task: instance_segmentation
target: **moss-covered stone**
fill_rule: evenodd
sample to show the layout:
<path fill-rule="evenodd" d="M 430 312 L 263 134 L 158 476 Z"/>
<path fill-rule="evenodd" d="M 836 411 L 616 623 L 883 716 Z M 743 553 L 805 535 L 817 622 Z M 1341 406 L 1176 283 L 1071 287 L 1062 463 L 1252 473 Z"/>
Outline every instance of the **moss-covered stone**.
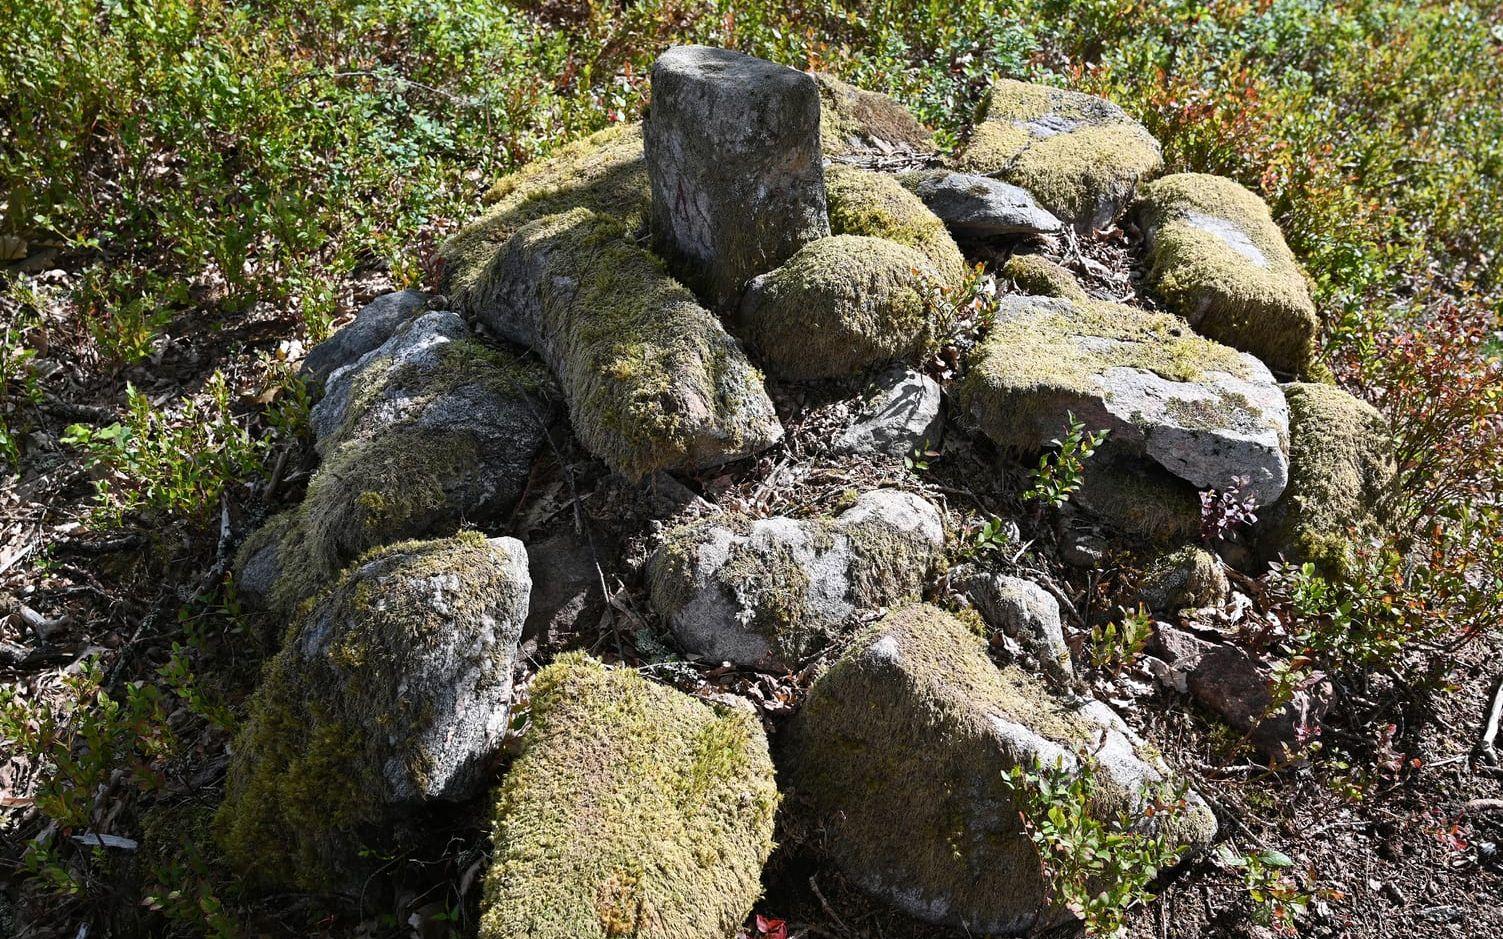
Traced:
<path fill-rule="evenodd" d="M 535 347 L 558 378 L 575 433 L 583 445 L 617 471 L 635 480 L 658 470 L 704 468 L 755 453 L 777 442 L 783 432 L 758 373 L 714 315 L 699 304 L 692 293 L 668 275 L 661 260 L 629 239 L 621 223 L 582 208 L 523 225 L 486 274 L 494 300 L 480 315 L 494 330 Z"/>
<path fill-rule="evenodd" d="M 1119 532 L 1142 538 L 1157 544 L 1177 543 L 1198 536 L 1201 517 L 1200 500 L 1195 487 L 1157 466 L 1148 463 L 1106 459 L 1094 459 L 1086 464 L 1083 485 L 1073 498 L 1081 507 Z"/>
<path fill-rule="evenodd" d="M 985 119 L 975 128 L 969 144 L 957 162 L 964 171 L 996 176 L 1030 191 L 1052 214 L 1085 230 L 1109 224 L 1127 204 L 1137 184 L 1161 172 L 1163 164 L 1160 146 L 1150 133 L 1116 106 L 1096 97 L 1042 85 L 1003 80 L 993 85 Z"/>
<path fill-rule="evenodd" d="M 853 881 L 925 921 L 966 927 L 977 934 L 1016 934 L 1053 920 L 1034 847 L 1022 831 L 1014 795 L 1003 779 L 1012 767 L 1040 761 L 1076 770 L 1088 756 L 1096 760 L 1098 791 L 1093 811 L 1104 817 L 1141 812 L 1147 787 L 1170 777 L 1164 762 L 1103 704 L 1055 697 L 1041 681 L 1013 666 L 998 670 L 987 657 L 983 641 L 950 615 L 932 606 L 914 605 L 891 613 L 857 637 L 852 646 L 816 683 L 790 730 L 785 766 L 790 781 L 823 824 L 829 853 Z M 1188 847 L 1205 846 L 1215 834 L 1214 816 L 1193 796 L 1186 811 L 1154 819 L 1168 837 Z"/>
<path fill-rule="evenodd" d="M 916 250 L 926 258 L 945 284 L 958 283 L 965 271 L 964 257 L 941 219 L 932 212 L 917 195 L 905 188 L 893 175 L 833 163 L 826 170 L 825 181 L 831 233 L 835 235 L 856 235 L 883 238 Z"/>
<path fill-rule="evenodd" d="M 1148 286 L 1172 309 L 1204 335 L 1258 356 L 1274 369 L 1288 373 L 1306 374 L 1312 363 L 1319 323 L 1305 273 L 1286 243 L 1263 200 L 1234 181 L 1211 175 L 1189 173 L 1167 176 L 1143 187 L 1139 209 L 1147 242 Z"/>
<path fill-rule="evenodd" d="M 528 604 L 529 581 L 525 551 L 518 541 L 466 533 L 450 539 L 396 544 L 367 555 L 288 627 L 281 649 L 265 666 L 246 721 L 234 744 L 225 800 L 216 817 L 216 832 L 230 862 L 256 883 L 322 890 L 349 886 L 379 862 L 363 856 L 363 849 L 389 847 L 407 809 L 428 800 L 466 798 L 478 781 L 480 764 L 492 754 L 505 732 L 514 655 Z"/>
<path fill-rule="evenodd" d="M 685 694 L 647 681 L 631 669 L 610 669 L 582 654 L 570 653 L 539 673 L 531 688 L 531 723 L 523 752 L 509 772 L 498 796 L 493 830 L 494 858 L 485 878 L 479 939 L 602 939 L 629 936 L 645 939 L 725 939 L 735 933 L 760 893 L 760 871 L 770 853 L 778 795 L 764 731 L 750 709 L 717 710 Z"/>
<path fill-rule="evenodd" d="M 1169 613 L 1187 608 L 1219 607 L 1229 597 L 1230 587 L 1220 559 L 1205 548 L 1194 545 L 1187 545 L 1154 560 L 1145 571 L 1139 590 L 1140 600 L 1153 612 Z"/>
<path fill-rule="evenodd" d="M 1030 295 L 1085 301 L 1090 299 L 1076 276 L 1059 264 L 1040 255 L 1014 255 L 1005 262 L 1001 270 L 1002 274 L 1013 281 L 1021 290 Z"/>
<path fill-rule="evenodd" d="M 905 108 L 889 96 L 859 88 L 826 73 L 814 73 L 820 96 L 820 130 L 822 150 L 828 158 L 868 153 L 881 153 L 896 149 L 928 154 L 934 150 L 933 134 Z"/>
<path fill-rule="evenodd" d="M 913 358 L 934 341 L 932 307 L 926 283 L 936 286 L 943 282 L 924 256 L 915 250 L 882 238 L 838 234 L 809 244 L 779 269 L 751 281 L 735 322 L 736 332 L 755 347 L 769 373 L 788 379 L 811 379 L 844 376 L 887 361 Z"/>
<path fill-rule="evenodd" d="M 875 490 L 858 497 L 852 506 L 833 519 L 751 518 L 739 515 L 708 518 L 667 532 L 649 568 L 653 604 L 690 655 L 711 662 L 729 661 L 745 667 L 777 671 L 792 670 L 850 628 L 858 614 L 918 598 L 928 575 L 943 550 L 944 534 L 940 513 L 930 503 L 912 494 L 893 490 Z"/>
<path fill-rule="evenodd" d="M 1290 411 L 1290 484 L 1282 500 L 1263 514 L 1260 550 L 1267 560 L 1280 556 L 1295 562 L 1314 561 L 1328 575 L 1342 576 L 1348 573 L 1356 546 L 1382 538 L 1395 500 L 1396 470 L 1392 431 L 1385 418 L 1375 408 L 1330 384 L 1290 383 L 1284 388 Z"/>
<path fill-rule="evenodd" d="M 524 224 L 535 219 L 582 207 L 619 219 L 626 228 L 634 230 L 645 224 L 651 192 L 644 158 L 642 125 L 634 123 L 613 126 L 564 146 L 548 158 L 530 164 L 496 182 L 485 197 L 492 207 L 449 239 L 438 249 L 446 292 L 459 309 L 478 315 L 488 302 L 487 289 L 494 286 L 483 275 L 497 253 Z"/>

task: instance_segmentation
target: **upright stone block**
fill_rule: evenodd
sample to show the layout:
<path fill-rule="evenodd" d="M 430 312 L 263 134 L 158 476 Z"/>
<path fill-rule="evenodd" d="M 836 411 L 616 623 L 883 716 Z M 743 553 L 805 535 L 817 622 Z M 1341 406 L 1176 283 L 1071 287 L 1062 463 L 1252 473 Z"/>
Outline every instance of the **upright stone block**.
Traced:
<path fill-rule="evenodd" d="M 681 46 L 666 51 L 654 64 L 651 75 L 653 100 L 646 124 L 645 155 L 652 188 L 651 218 L 654 235 L 678 276 L 713 304 L 729 305 L 749 279 L 778 267 L 805 244 L 829 234 L 820 143 L 820 98 L 817 84 L 809 74 L 735 52 L 700 46 Z"/>

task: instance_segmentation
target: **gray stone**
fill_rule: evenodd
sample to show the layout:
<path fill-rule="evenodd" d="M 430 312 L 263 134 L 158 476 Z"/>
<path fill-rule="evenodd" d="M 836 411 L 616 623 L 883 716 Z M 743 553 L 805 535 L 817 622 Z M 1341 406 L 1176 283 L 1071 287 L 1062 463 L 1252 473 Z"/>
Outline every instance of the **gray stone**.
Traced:
<path fill-rule="evenodd" d="M 1230 586 L 1220 559 L 1206 549 L 1196 546 L 1187 546 L 1156 560 L 1147 570 L 1139 589 L 1140 599 L 1149 610 L 1156 612 L 1172 612 L 1186 608 L 1220 607 L 1230 596 Z"/>
<path fill-rule="evenodd" d="M 836 442 L 836 450 L 861 455 L 901 458 L 909 456 L 917 449 L 938 444 L 943 424 L 942 391 L 938 383 L 923 373 L 908 367 L 897 365 L 884 370 L 872 380 L 855 410 L 854 419 Z"/>
<path fill-rule="evenodd" d="M 984 571 L 974 566 L 966 565 L 952 572 L 952 582 L 966 594 L 988 625 L 1000 631 L 1038 664 L 1046 678 L 1061 684 L 1068 684 L 1074 681 L 1073 663 L 1064 637 L 1058 601 L 1038 584 L 1018 577 Z"/>
<path fill-rule="evenodd" d="M 524 640 L 536 642 L 545 647 L 556 646 L 581 630 L 597 626 L 606 608 L 601 577 L 595 565 L 588 542 L 571 531 L 564 531 L 529 546 L 528 555 L 532 587 L 530 607 L 523 633 Z"/>
<path fill-rule="evenodd" d="M 821 95 L 821 141 L 824 153 L 831 157 L 902 154 L 909 155 L 928 155 L 934 152 L 933 134 L 904 107 L 889 96 L 852 86 L 829 74 L 813 73 Z"/>
<path fill-rule="evenodd" d="M 300 369 L 300 376 L 312 387 L 321 388 L 330 374 L 340 367 L 350 364 L 381 345 L 403 324 L 420 313 L 428 301 L 428 294 L 415 290 L 403 290 L 378 296 L 361 308 L 354 320 L 314 347 L 305 358 Z"/>
<path fill-rule="evenodd" d="M 1014 664 L 998 670 L 988 658 L 982 640 L 944 611 L 921 603 L 895 611 L 859 634 L 849 649 L 813 685 L 803 707 L 789 727 L 784 776 L 820 821 L 829 855 L 855 884 L 925 922 L 966 928 L 973 935 L 1018 934 L 1057 923 L 1069 915 L 1051 907 L 1035 848 L 1021 826 L 1017 793 L 1006 783 L 1009 770 L 1042 762 L 1075 773 L 1090 759 L 1097 788 L 1089 811 L 1097 818 L 1133 817 L 1192 850 L 1210 844 L 1217 827 L 1202 799 L 1190 792 L 1185 810 L 1142 818 L 1153 787 L 1173 781 L 1169 768 L 1109 707 L 1093 699 L 1061 696 Z"/>
<path fill-rule="evenodd" d="M 655 235 L 678 275 L 715 305 L 730 304 L 750 278 L 776 268 L 807 243 L 828 234 L 820 138 L 820 94 L 815 80 L 806 73 L 731 51 L 700 46 L 681 46 L 667 50 L 652 66 L 652 104 L 646 120 L 645 152 L 652 189 L 651 223 Z"/>
<path fill-rule="evenodd" d="M 1056 233 L 1063 227 L 1059 219 L 1041 206 L 1027 190 L 991 177 L 946 171 L 934 171 L 907 175 L 903 180 L 950 229 L 960 236 L 1029 236 Z"/>
<path fill-rule="evenodd" d="M 944 534 L 939 510 L 919 496 L 896 490 L 876 490 L 863 494 L 853 506 L 832 519 L 752 518 L 736 515 L 704 519 L 668 532 L 650 561 L 651 601 L 688 653 L 698 659 L 772 671 L 791 669 L 847 629 L 859 615 L 919 596 L 928 572 L 943 550 Z"/>

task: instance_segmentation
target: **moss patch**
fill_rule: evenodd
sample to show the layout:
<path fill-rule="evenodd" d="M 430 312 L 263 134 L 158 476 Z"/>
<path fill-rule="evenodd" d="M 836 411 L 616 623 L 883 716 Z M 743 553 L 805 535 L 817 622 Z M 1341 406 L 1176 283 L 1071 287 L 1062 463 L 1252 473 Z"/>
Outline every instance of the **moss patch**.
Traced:
<path fill-rule="evenodd" d="M 1173 543 L 1198 536 L 1201 516 L 1199 497 L 1194 487 L 1163 469 L 1146 461 L 1132 464 L 1114 461 L 1093 460 L 1086 465 L 1084 483 L 1076 498 L 1079 504 L 1093 515 L 1120 531 L 1159 544 Z"/>
<path fill-rule="evenodd" d="M 772 849 L 773 819 L 778 797 L 764 732 L 751 711 L 718 711 L 682 693 L 648 682 L 631 669 L 610 669 L 582 654 L 570 653 L 539 673 L 532 687 L 531 725 L 524 752 L 509 772 L 496 802 L 493 861 L 485 877 L 480 939 L 602 939 L 625 936 L 670 939 L 719 939 L 734 934 L 759 894 L 761 869 Z"/>
<path fill-rule="evenodd" d="M 838 157 L 862 152 L 881 151 L 874 141 L 880 140 L 892 145 L 921 152 L 934 150 L 933 135 L 909 111 L 889 96 L 855 87 L 831 75 L 816 72 L 814 77 L 819 86 L 821 109 L 821 144 L 825 156 Z"/>
<path fill-rule="evenodd" d="M 737 331 L 760 351 L 762 364 L 772 373 L 789 379 L 812 379 L 848 375 L 882 362 L 916 356 L 933 341 L 931 306 L 923 284 L 941 282 L 926 258 L 913 249 L 883 238 L 838 234 L 809 243 L 780 268 L 753 281 L 737 317 Z"/>
<path fill-rule="evenodd" d="M 394 807 L 385 764 L 396 753 L 416 762 L 404 767 L 413 777 L 423 774 L 424 751 L 416 741 L 431 716 L 407 694 L 401 682 L 417 652 L 447 638 L 438 631 L 480 627 L 510 582 L 504 558 L 478 533 L 468 532 L 447 540 L 395 544 L 365 556 L 320 599 L 289 624 L 281 650 L 264 666 L 261 684 L 250 703 L 248 717 L 234 744 L 225 800 L 216 817 L 216 833 L 229 861 L 256 883 L 321 890 L 347 886 L 366 864 L 359 856 L 362 846 L 380 846 L 392 833 Z"/>
<path fill-rule="evenodd" d="M 475 314 L 490 301 L 484 274 L 496 254 L 526 222 L 581 206 L 619 219 L 627 228 L 636 229 L 644 223 L 650 199 L 650 187 L 644 159 L 642 127 L 636 123 L 613 126 L 563 147 L 547 159 L 529 165 L 497 182 L 486 195 L 493 207 L 449 239 L 439 250 L 446 291 L 458 308 Z"/>
<path fill-rule="evenodd" d="M 963 255 L 941 220 L 916 195 L 904 187 L 895 176 L 839 164 L 833 164 L 826 168 L 825 178 L 828 210 L 832 234 L 869 236 L 883 238 L 914 249 L 924 256 L 947 285 L 957 283 L 966 271 Z"/>
<path fill-rule="evenodd" d="M 1318 319 L 1305 275 L 1261 199 L 1232 180 L 1201 174 L 1178 174 L 1160 179 L 1143 188 L 1139 208 L 1148 242 L 1148 285 L 1167 305 L 1205 335 L 1258 356 L 1272 368 L 1288 373 L 1307 373 L 1312 363 Z"/>
<path fill-rule="evenodd" d="M 1138 183 L 1162 171 L 1163 162 L 1159 145 L 1145 129 L 1113 104 L 1091 96 L 1042 85 L 1003 80 L 993 86 L 985 120 L 975 128 L 970 144 L 957 162 L 960 170 L 997 176 L 1029 191 L 1050 212 L 1083 228 L 1104 225 L 1123 207 Z"/>
<path fill-rule="evenodd" d="M 1395 495 L 1396 470 L 1391 427 L 1377 410 L 1336 387 L 1323 384 L 1292 383 L 1284 387 L 1290 413 L 1290 481 L 1283 498 L 1267 512 L 1266 531 L 1260 541 L 1263 554 L 1270 559 L 1279 555 L 1296 562 L 1313 561 L 1328 575 L 1344 577 L 1353 561 L 1353 546 L 1382 536 L 1387 524 Z"/>
<path fill-rule="evenodd" d="M 1090 300 L 1076 276 L 1059 264 L 1040 255 L 1014 255 L 1004 263 L 1001 273 L 1010 279 L 1024 292 L 1031 295 L 1082 301 Z"/>

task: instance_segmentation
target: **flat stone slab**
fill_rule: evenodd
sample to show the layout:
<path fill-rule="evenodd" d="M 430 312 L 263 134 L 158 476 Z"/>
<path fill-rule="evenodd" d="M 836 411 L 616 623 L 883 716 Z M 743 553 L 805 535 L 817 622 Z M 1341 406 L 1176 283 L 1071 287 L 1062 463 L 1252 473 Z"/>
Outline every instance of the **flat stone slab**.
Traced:
<path fill-rule="evenodd" d="M 1058 218 L 1040 205 L 1033 195 L 1021 187 L 984 175 L 943 171 L 931 171 L 906 175 L 902 181 L 954 232 L 961 237 L 1009 236 L 1019 237 L 1053 234 L 1064 227 Z"/>
<path fill-rule="evenodd" d="M 1179 318 L 1111 303 L 1078 298 L 1010 297 L 1001 300 L 992 330 L 973 351 L 969 371 L 961 387 L 962 404 L 997 443 L 1025 451 L 1041 450 L 1067 431 L 1067 413 L 1084 422 L 1089 430 L 1108 430 L 1108 452 L 1145 457 L 1197 488 L 1229 489 L 1245 478 L 1243 489 L 1261 505 L 1271 504 L 1283 492 L 1289 477 L 1288 409 L 1281 390 L 1268 369 L 1254 357 L 1193 335 Z"/>
<path fill-rule="evenodd" d="M 917 449 L 938 444 L 943 426 L 942 390 L 938 382 L 919 371 L 905 366 L 892 366 L 875 376 L 854 408 L 853 420 L 836 441 L 835 449 L 842 452 L 899 459 L 911 456 Z"/>

